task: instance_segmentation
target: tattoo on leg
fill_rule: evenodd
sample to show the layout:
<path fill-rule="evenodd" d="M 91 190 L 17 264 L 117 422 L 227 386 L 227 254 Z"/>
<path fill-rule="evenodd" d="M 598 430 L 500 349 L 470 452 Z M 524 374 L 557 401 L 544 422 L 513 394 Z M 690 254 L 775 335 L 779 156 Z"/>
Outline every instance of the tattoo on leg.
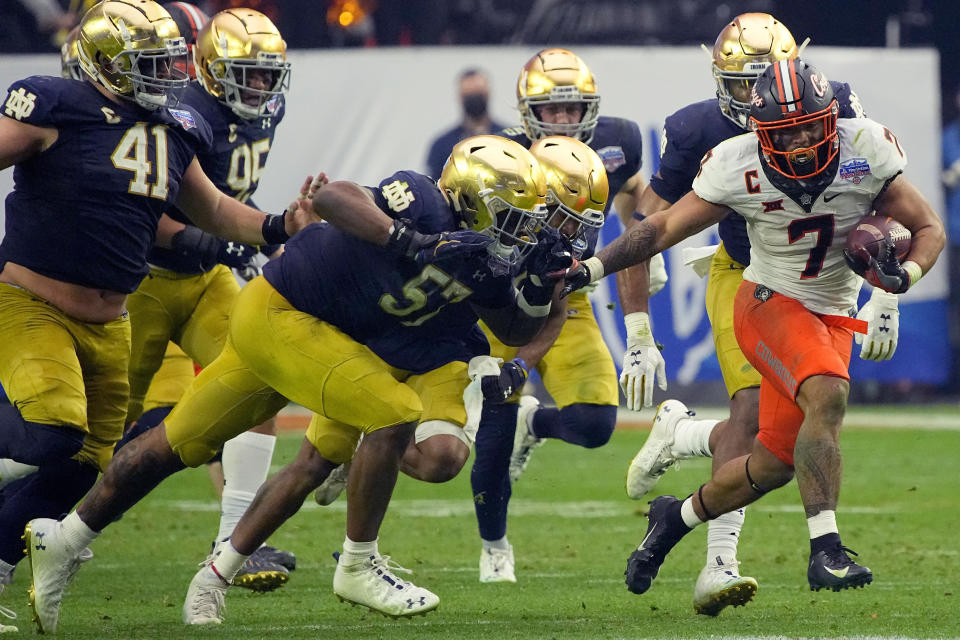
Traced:
<path fill-rule="evenodd" d="M 842 474 L 842 455 L 836 442 L 829 440 L 820 440 L 804 441 L 798 440 L 795 447 L 795 471 L 807 517 L 811 517 L 823 510 L 836 510 Z"/>

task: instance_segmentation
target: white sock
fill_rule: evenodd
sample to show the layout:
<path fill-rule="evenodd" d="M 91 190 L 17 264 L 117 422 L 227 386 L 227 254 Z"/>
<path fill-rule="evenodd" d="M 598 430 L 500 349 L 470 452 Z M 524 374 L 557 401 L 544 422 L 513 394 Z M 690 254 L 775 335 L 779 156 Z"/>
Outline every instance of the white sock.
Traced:
<path fill-rule="evenodd" d="M 704 522 L 697 515 L 693 507 L 692 496 L 683 501 L 681 508 L 681 516 L 686 526 L 692 529 Z"/>
<path fill-rule="evenodd" d="M 0 489 L 6 486 L 16 480 L 36 472 L 39 467 L 18 462 L 11 459 L 3 458 L 0 461 Z"/>
<path fill-rule="evenodd" d="M 483 550 L 487 551 L 491 549 L 506 550 L 510 549 L 510 545 L 508 541 L 506 536 L 505 536 L 497 540 L 488 540 L 482 539 Z"/>
<path fill-rule="evenodd" d="M 831 510 L 824 510 L 813 516 L 807 518 L 807 522 L 811 540 L 830 533 L 838 533 L 835 515 L 835 511 Z"/>
<path fill-rule="evenodd" d="M 719 422 L 718 420 L 697 420 L 685 418 L 678 421 L 675 433 L 675 439 L 671 451 L 676 458 L 703 457 L 713 457 L 709 445 L 709 438 L 712 431 Z"/>
<path fill-rule="evenodd" d="M 62 529 L 66 540 L 69 546 L 74 550 L 79 552 L 91 543 L 96 537 L 100 535 L 99 532 L 94 531 L 82 521 L 77 512 L 73 511 L 69 515 L 65 517 L 61 523 Z"/>
<path fill-rule="evenodd" d="M 378 538 L 372 541 L 362 542 L 357 542 L 353 541 L 347 536 L 344 541 L 343 550 L 341 557 L 344 565 L 350 565 L 359 563 L 365 561 L 371 556 L 379 555 L 378 546 Z"/>
<path fill-rule="evenodd" d="M 728 562 L 736 561 L 737 547 L 745 516 L 745 509 L 738 509 L 723 514 L 708 522 L 707 545 L 706 555 L 708 564 L 715 561 L 716 557 L 721 557 Z"/>
<path fill-rule="evenodd" d="M 221 511 L 220 526 L 216 540 L 222 540 L 230 536 L 243 514 L 254 498 L 257 491 L 264 482 L 268 474 L 276 441 L 276 436 L 251 432 L 245 432 L 224 444 L 222 459 L 224 478 L 224 488 L 221 500 Z"/>
<path fill-rule="evenodd" d="M 218 550 L 218 554 L 213 563 L 214 570 L 220 577 L 228 582 L 232 582 L 235 577 L 249 556 L 241 554 L 234 548 L 231 542 L 228 540 L 221 543 Z"/>

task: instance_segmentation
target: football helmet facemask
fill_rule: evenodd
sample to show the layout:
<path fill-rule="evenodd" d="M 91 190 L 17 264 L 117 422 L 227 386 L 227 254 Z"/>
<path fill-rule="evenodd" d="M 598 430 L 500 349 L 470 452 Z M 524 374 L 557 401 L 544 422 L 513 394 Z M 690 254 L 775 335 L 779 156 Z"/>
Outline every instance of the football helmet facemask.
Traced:
<path fill-rule="evenodd" d="M 92 7 L 83 18 L 79 26 L 78 55 L 81 70 L 116 96 L 134 101 L 142 107 L 152 110 L 177 103 L 180 89 L 185 88 L 189 80 L 186 73 L 187 46 L 170 14 L 153 0 L 107 0 Z"/>
<path fill-rule="evenodd" d="M 794 38 L 789 30 L 772 16 L 765 13 L 745 13 L 734 18 L 718 35 L 712 53 L 712 69 L 717 87 L 717 96 L 721 112 L 743 129 L 749 129 L 750 103 L 750 94 L 753 84 L 767 66 L 775 62 L 797 57 L 798 51 Z"/>
<path fill-rule="evenodd" d="M 509 139 L 491 135 L 470 137 L 455 145 L 441 173 L 437 184 L 446 195 L 464 227 L 487 234 L 495 239 L 490 248 L 494 256 L 511 265 L 519 263 L 537 243 L 536 230 L 546 217 L 545 199 L 547 192 L 545 177 L 536 158 L 523 146 Z"/>
<path fill-rule="evenodd" d="M 750 124 L 757 135 L 767 164 L 776 171 L 791 179 L 809 179 L 824 171 L 839 152 L 839 140 L 837 132 L 838 104 L 831 86 L 825 75 L 798 58 L 778 62 L 769 66 L 753 86 Z"/>
<path fill-rule="evenodd" d="M 552 136 L 536 141 L 529 150 L 539 162 L 546 178 L 548 192 L 546 200 L 547 212 L 546 224 L 555 228 L 573 242 L 575 247 L 583 243 L 583 237 L 587 228 L 600 228 L 604 221 L 604 211 L 609 193 L 608 179 L 602 161 L 593 149 L 576 139 L 563 136 Z"/>
<path fill-rule="evenodd" d="M 68 34 L 61 48 L 61 77 L 77 80 L 83 80 L 84 76 L 80 68 L 78 50 L 79 30 L 79 26 L 72 29 Z"/>
<path fill-rule="evenodd" d="M 242 118 L 248 119 L 271 114 L 277 107 L 277 99 L 289 89 L 291 64 L 286 60 L 286 44 L 275 26 L 266 15 L 251 9 L 230 9 L 217 13 L 199 33 L 194 52 L 197 77 L 208 93 L 216 97 Z"/>
<path fill-rule="evenodd" d="M 525 64 L 518 79 L 517 94 L 520 116 L 528 138 L 536 140 L 552 135 L 570 136 L 587 143 L 591 140 L 598 120 L 600 97 L 595 79 L 589 68 L 577 55 L 566 49 L 552 48 L 540 51 Z M 546 104 L 558 108 L 579 105 L 581 113 L 579 120 L 570 123 L 552 124 L 545 121 L 540 111 Z"/>

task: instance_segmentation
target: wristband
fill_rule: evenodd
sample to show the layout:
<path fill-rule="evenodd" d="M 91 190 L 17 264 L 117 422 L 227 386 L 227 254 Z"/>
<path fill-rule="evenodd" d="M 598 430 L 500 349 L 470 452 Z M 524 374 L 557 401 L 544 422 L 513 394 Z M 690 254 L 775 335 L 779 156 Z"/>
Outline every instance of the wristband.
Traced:
<path fill-rule="evenodd" d="M 590 275 L 590 281 L 591 283 L 602 279 L 604 275 L 604 267 L 602 262 L 596 255 L 582 262 Z"/>
<path fill-rule="evenodd" d="M 282 214 L 278 215 L 267 214 L 264 219 L 262 226 L 261 231 L 265 244 L 283 244 L 290 238 L 285 229 L 285 223 L 286 211 Z"/>
<path fill-rule="evenodd" d="M 624 315 L 624 321 L 628 339 L 635 338 L 645 344 L 653 345 L 654 343 L 648 314 L 645 312 L 635 312 Z"/>
<path fill-rule="evenodd" d="M 923 275 L 923 271 L 919 264 L 913 261 L 906 261 L 901 266 L 907 273 L 909 277 L 909 287 L 912 287 Z"/>

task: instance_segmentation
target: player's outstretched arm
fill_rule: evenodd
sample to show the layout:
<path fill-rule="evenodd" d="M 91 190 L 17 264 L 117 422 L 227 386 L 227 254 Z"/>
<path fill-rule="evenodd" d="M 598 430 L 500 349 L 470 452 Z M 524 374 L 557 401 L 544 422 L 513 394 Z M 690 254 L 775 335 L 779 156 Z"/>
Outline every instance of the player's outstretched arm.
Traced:
<path fill-rule="evenodd" d="M 902 175 L 894 179 L 877 199 L 874 204 L 877 214 L 893 218 L 909 229 L 912 236 L 910 250 L 901 263 L 906 267 L 908 262 L 914 262 L 919 268 L 921 274 L 926 272 L 932 267 L 944 246 L 946 238 L 944 228 L 940 218 L 920 191 Z M 910 283 L 914 284 L 919 275 Z"/>

